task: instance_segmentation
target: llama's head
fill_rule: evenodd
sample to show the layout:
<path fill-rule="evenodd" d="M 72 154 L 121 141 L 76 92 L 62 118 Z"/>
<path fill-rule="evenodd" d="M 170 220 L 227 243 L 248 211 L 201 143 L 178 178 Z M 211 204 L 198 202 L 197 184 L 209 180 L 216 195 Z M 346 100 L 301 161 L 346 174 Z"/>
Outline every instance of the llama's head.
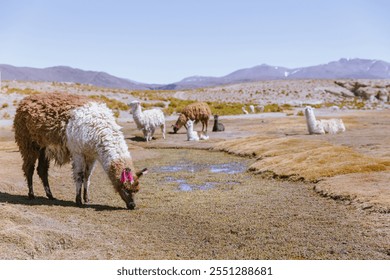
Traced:
<path fill-rule="evenodd" d="M 314 111 L 312 107 L 308 106 L 306 106 L 304 110 L 306 116 L 313 115 L 314 113 Z"/>
<path fill-rule="evenodd" d="M 111 162 L 109 176 L 114 185 L 115 189 L 117 190 L 121 197 L 125 202 L 128 209 L 135 209 L 135 195 L 140 189 L 140 184 L 139 179 L 148 172 L 147 168 L 142 169 L 141 171 L 135 172 L 131 160 L 126 161 L 120 160 Z"/>
<path fill-rule="evenodd" d="M 176 123 L 172 126 L 173 128 L 174 133 L 178 133 L 176 132 L 186 123 L 187 119 L 186 115 L 182 114 L 181 113 Z"/>
<path fill-rule="evenodd" d="M 315 124 L 314 123 L 316 122 L 316 118 L 314 112 L 314 108 L 310 107 L 311 106 L 306 106 L 304 110 L 305 116 L 308 124 L 311 123 Z"/>
<path fill-rule="evenodd" d="M 216 120 L 217 121 L 219 117 L 218 115 L 214 115 L 214 120 Z"/>
<path fill-rule="evenodd" d="M 122 193 L 121 195 L 125 202 L 128 209 L 132 210 L 135 208 L 135 204 L 134 200 L 135 196 L 135 193 L 139 191 L 140 187 L 139 179 L 148 172 L 147 168 L 141 169 L 143 170 L 136 172 L 134 175 L 130 168 L 125 168 L 122 172 L 120 180 L 121 184 Z"/>
<path fill-rule="evenodd" d="M 193 129 L 194 121 L 193 121 L 190 119 L 188 119 L 186 123 L 187 129 L 188 131 L 192 131 Z"/>
<path fill-rule="evenodd" d="M 131 110 L 134 111 L 138 108 L 139 105 L 140 107 L 140 101 L 136 100 L 135 100 L 131 102 L 127 105 L 130 106 Z"/>

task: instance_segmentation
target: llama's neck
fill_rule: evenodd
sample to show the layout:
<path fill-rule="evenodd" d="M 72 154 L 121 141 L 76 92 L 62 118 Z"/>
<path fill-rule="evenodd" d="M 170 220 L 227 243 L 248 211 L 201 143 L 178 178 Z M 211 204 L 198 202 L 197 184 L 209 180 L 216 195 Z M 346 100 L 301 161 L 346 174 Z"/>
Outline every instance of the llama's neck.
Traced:
<path fill-rule="evenodd" d="M 217 129 L 218 125 L 218 119 L 215 119 L 214 122 L 213 129 Z"/>
<path fill-rule="evenodd" d="M 116 122 L 111 110 L 104 104 L 92 102 L 73 110 L 72 115 L 66 127 L 66 145 L 72 155 L 82 155 L 87 158 L 98 159 L 101 163 L 106 173 L 109 174 L 113 162 L 119 161 L 125 163 L 132 160 L 120 126 Z"/>
<path fill-rule="evenodd" d="M 307 124 L 309 131 L 315 127 L 317 121 L 315 116 L 313 110 L 305 110 L 305 115 Z"/>
<path fill-rule="evenodd" d="M 123 135 L 116 135 L 115 137 L 111 137 L 103 138 L 101 142 L 97 148 L 98 157 L 101 162 L 106 173 L 109 173 L 113 162 L 121 162 L 124 164 L 128 162 L 132 162 L 130 152 L 129 154 L 128 148 L 125 142 Z M 131 165 L 126 167 L 132 167 Z"/>
<path fill-rule="evenodd" d="M 143 113 L 141 109 L 141 107 L 142 106 L 138 105 L 134 108 L 133 106 L 133 112 L 132 110 L 133 116 L 133 118 L 136 122 L 138 129 L 142 128 L 142 123 L 144 118 Z"/>

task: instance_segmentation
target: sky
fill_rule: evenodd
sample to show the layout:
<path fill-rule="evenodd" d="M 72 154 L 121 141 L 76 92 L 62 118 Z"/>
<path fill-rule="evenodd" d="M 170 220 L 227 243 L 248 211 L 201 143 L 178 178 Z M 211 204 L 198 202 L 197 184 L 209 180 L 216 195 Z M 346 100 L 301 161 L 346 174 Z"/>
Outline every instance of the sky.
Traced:
<path fill-rule="evenodd" d="M 75 0 L 23 0 L 0 0 L 0 64 L 41 68 L 62 65 L 86 70 L 103 71 L 116 76 L 139 82 L 164 84 L 176 82 L 190 76 L 224 76 L 236 70 L 263 64 L 293 68 L 322 64 L 342 58 L 356 58 L 377 59 L 390 62 L 390 0 L 268 0 L 181 0 L 107 0 L 97 1 Z"/>

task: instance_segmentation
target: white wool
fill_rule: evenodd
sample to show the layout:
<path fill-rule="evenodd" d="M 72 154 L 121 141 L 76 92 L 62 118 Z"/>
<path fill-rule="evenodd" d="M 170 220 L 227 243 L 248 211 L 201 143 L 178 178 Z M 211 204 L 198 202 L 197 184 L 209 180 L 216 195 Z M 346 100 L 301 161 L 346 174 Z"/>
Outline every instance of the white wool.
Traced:
<path fill-rule="evenodd" d="M 244 114 L 248 114 L 248 111 L 244 108 L 246 107 L 242 107 L 242 111 Z"/>
<path fill-rule="evenodd" d="M 314 114 L 314 109 L 309 106 L 308 105 L 305 109 L 305 115 L 309 134 L 326 134 L 324 133 L 334 134 L 342 132 L 346 131 L 343 121 L 340 119 L 318 120 L 316 120 L 316 118 Z"/>
<path fill-rule="evenodd" d="M 195 121 L 189 120 L 188 120 L 186 124 L 187 128 L 187 140 L 190 141 L 199 141 L 199 137 L 197 132 L 193 130 L 194 122 Z"/>
<path fill-rule="evenodd" d="M 203 132 L 198 132 L 193 130 L 194 126 L 194 121 L 190 120 L 188 120 L 186 124 L 187 128 L 187 140 L 190 141 L 208 140 L 209 138 L 210 137 Z"/>
<path fill-rule="evenodd" d="M 146 141 L 152 140 L 156 127 L 161 127 L 164 140 L 165 138 L 165 119 L 164 115 L 162 111 L 158 109 L 153 109 L 142 111 L 141 106 L 139 101 L 134 101 L 129 104 L 131 106 L 133 117 L 138 129 L 142 130 Z"/>
<path fill-rule="evenodd" d="M 249 108 L 251 113 L 255 113 L 255 109 L 254 105 L 249 105 Z"/>
<path fill-rule="evenodd" d="M 203 132 L 198 132 L 199 139 L 202 140 L 208 140 L 209 138 L 210 137 Z"/>
<path fill-rule="evenodd" d="M 66 130 L 67 146 L 73 158 L 74 159 L 81 155 L 92 160 L 98 159 L 102 164 L 105 171 L 109 171 L 111 161 L 118 159 L 131 159 L 125 139 L 120 127 L 116 122 L 111 110 L 104 104 L 94 102 L 90 102 L 81 107 L 74 109 L 71 117 L 67 125 Z"/>
<path fill-rule="evenodd" d="M 334 134 L 340 133 L 345 131 L 346 130 L 343 122 L 341 119 L 331 119 L 327 120 L 318 120 L 318 121 L 323 128 L 325 132 L 325 133 Z"/>

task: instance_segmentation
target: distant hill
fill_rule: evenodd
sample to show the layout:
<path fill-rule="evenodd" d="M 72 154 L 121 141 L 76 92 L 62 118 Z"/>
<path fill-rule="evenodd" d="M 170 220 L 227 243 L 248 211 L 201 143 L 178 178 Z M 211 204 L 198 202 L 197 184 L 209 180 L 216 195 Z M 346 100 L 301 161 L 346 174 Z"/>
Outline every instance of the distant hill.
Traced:
<path fill-rule="evenodd" d="M 246 82 L 251 82 L 265 80 L 313 79 L 390 79 L 390 63 L 380 60 L 358 59 L 348 59 L 342 58 L 342 59 L 324 64 L 313 66 L 297 68 L 289 68 L 277 66 L 272 66 L 264 64 L 250 68 L 241 69 L 221 77 L 194 76 L 185 78 L 177 82 L 165 85 L 148 84 L 140 83 L 127 79 L 119 78 L 103 72 L 89 71 L 63 66 L 59 66 L 40 69 L 27 67 L 17 67 L 9 65 L 0 64 L 0 68 L 3 80 L 20 80 L 43 81 L 72 82 L 112 88 L 120 88 L 137 90 L 158 89 L 185 89 L 205 87 Z"/>
<path fill-rule="evenodd" d="M 150 85 L 139 83 L 126 79 L 113 76 L 104 72 L 91 71 L 87 71 L 64 66 L 59 66 L 40 69 L 39 68 L 23 67 L 17 67 L 9 65 L 0 64 L 0 70 L 2 74 L 2 80 L 42 81 L 57 82 L 71 82 L 85 84 L 91 84 L 97 86 L 112 88 L 118 88 L 140 90 L 150 89 Z"/>
<path fill-rule="evenodd" d="M 233 72 L 225 76 L 219 77 L 205 77 L 199 76 L 189 77 L 175 83 L 163 87 L 163 88 L 176 89 L 193 88 L 247 82 L 251 82 L 265 80 L 277 80 L 300 79 L 390 79 L 390 63 L 378 60 L 360 59 L 343 59 L 337 61 L 315 66 L 296 68 L 291 68 L 272 66 L 264 64 L 250 68 L 241 69 Z"/>

